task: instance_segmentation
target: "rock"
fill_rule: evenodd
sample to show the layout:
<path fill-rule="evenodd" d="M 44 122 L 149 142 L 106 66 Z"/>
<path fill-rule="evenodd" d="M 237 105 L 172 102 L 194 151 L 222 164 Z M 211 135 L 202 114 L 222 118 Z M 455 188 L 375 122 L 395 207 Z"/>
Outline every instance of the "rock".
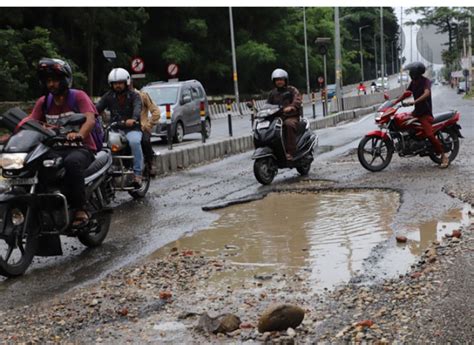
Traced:
<path fill-rule="evenodd" d="M 213 334 L 222 333 L 229 333 L 239 329 L 241 322 L 240 318 L 232 314 L 223 314 L 216 317 L 215 318 L 211 317 L 206 313 L 201 315 L 201 316 L 198 322 L 198 328 L 208 332 L 209 333 L 215 333 Z"/>
<path fill-rule="evenodd" d="M 241 323 L 239 327 L 242 329 L 248 329 L 256 327 L 252 324 L 247 322 L 243 323 Z"/>
<path fill-rule="evenodd" d="M 460 238 L 462 235 L 461 231 L 459 230 L 453 230 L 452 235 L 452 237 L 456 238 Z"/>
<path fill-rule="evenodd" d="M 359 342 L 363 340 L 364 336 L 364 333 L 362 332 L 358 332 L 355 337 L 355 341 L 359 341 Z"/>
<path fill-rule="evenodd" d="M 418 272 L 414 272 L 409 276 L 413 279 L 419 278 L 422 274 L 423 273 Z"/>
<path fill-rule="evenodd" d="M 268 274 L 258 274 L 254 275 L 254 278 L 258 280 L 270 280 L 274 277 L 272 275 Z"/>
<path fill-rule="evenodd" d="M 117 313 L 122 316 L 127 316 L 128 314 L 128 310 L 125 306 L 124 308 L 118 310 Z"/>
<path fill-rule="evenodd" d="M 168 291 L 161 291 L 159 294 L 159 298 L 163 300 L 166 300 L 171 298 L 172 297 L 172 293 Z"/>
<path fill-rule="evenodd" d="M 425 250 L 425 254 L 428 258 L 435 257 L 436 257 L 437 254 L 436 249 L 432 248 Z"/>
<path fill-rule="evenodd" d="M 460 241 L 460 239 L 456 237 L 453 237 L 451 241 L 453 243 L 459 243 Z"/>
<path fill-rule="evenodd" d="M 370 327 L 375 324 L 374 323 L 372 320 L 364 320 L 359 322 L 358 321 L 357 326 L 367 327 Z"/>
<path fill-rule="evenodd" d="M 89 306 L 95 306 L 99 303 L 97 299 L 93 299 L 90 303 Z"/>
<path fill-rule="evenodd" d="M 296 335 L 296 331 L 292 328 L 288 328 L 287 330 L 287 334 L 290 338 L 294 338 Z"/>
<path fill-rule="evenodd" d="M 399 243 L 406 243 L 407 241 L 407 237 L 403 236 L 396 236 L 396 241 Z"/>
<path fill-rule="evenodd" d="M 263 333 L 269 331 L 283 331 L 289 328 L 295 328 L 300 325 L 304 318 L 305 312 L 302 308 L 293 305 L 287 304 L 282 304 L 269 307 L 261 316 L 258 323 L 258 332 Z"/>

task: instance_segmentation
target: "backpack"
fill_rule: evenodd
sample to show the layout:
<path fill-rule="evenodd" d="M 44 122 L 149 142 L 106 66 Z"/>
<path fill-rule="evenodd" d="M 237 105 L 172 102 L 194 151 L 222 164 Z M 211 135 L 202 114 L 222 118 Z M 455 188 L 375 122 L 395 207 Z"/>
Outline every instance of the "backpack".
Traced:
<path fill-rule="evenodd" d="M 90 134 L 95 144 L 97 151 L 101 151 L 103 147 L 104 137 L 104 133 L 99 117 L 96 117 L 95 124 Z M 73 111 L 77 113 L 79 110 L 77 106 L 76 99 L 76 94 L 77 90 L 73 89 L 69 89 L 67 100 L 68 107 Z M 43 110 L 44 114 L 47 114 L 51 107 L 53 100 L 53 96 L 50 92 L 46 97 L 43 106 Z"/>

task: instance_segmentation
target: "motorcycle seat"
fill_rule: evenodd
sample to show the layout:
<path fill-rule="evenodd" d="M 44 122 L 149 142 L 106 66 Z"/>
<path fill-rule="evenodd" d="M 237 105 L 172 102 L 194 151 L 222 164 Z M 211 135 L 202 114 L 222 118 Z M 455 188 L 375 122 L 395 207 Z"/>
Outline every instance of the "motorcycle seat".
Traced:
<path fill-rule="evenodd" d="M 433 122 L 434 123 L 438 123 L 449 119 L 455 116 L 456 112 L 455 110 L 451 110 L 451 111 L 440 113 L 435 115 Z"/>
<path fill-rule="evenodd" d="M 96 155 L 94 160 L 85 171 L 85 176 L 87 177 L 92 175 L 101 169 L 107 164 L 109 157 L 108 158 L 108 153 L 105 151 L 99 151 Z"/>

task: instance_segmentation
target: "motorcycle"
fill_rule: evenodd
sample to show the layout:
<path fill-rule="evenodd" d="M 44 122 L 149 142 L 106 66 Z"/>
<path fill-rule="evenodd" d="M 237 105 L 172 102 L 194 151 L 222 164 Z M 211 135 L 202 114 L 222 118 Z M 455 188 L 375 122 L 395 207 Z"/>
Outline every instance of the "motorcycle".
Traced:
<path fill-rule="evenodd" d="M 255 161 L 253 166 L 254 174 L 258 182 L 264 185 L 271 184 L 279 169 L 288 168 L 296 168 L 299 174 L 304 176 L 308 174 L 313 160 L 313 150 L 318 142 L 318 137 L 310 129 L 309 122 L 303 118 L 299 123 L 296 140 L 297 144 L 296 154 L 293 161 L 287 161 L 283 132 L 283 121 L 279 116 L 282 112 L 282 108 L 277 105 L 265 104 L 257 113 L 254 124 L 254 141 L 255 151 L 252 158 Z"/>
<path fill-rule="evenodd" d="M 406 106 L 402 101 L 400 105 L 396 105 L 394 101 L 388 100 L 379 107 L 375 120 L 380 129 L 369 133 L 363 137 L 358 146 L 358 157 L 359 161 L 364 168 L 370 171 L 375 172 L 385 169 L 390 163 L 394 152 L 398 153 L 400 157 L 417 156 L 429 156 L 432 161 L 441 165 L 441 157 L 436 154 L 429 140 L 424 136 L 420 122 L 410 113 L 396 113 L 400 108 Z M 449 161 L 452 162 L 456 157 L 459 151 L 459 138 L 463 138 L 460 131 L 461 127 L 458 123 L 460 118 L 460 113 L 454 110 L 435 115 L 432 123 L 433 127 L 433 131 L 440 141 L 444 148 L 445 153 L 449 154 Z M 411 96 L 411 92 L 407 91 L 403 94 L 405 98 Z"/>
<path fill-rule="evenodd" d="M 34 256 L 45 256 L 62 255 L 60 235 L 77 237 L 81 243 L 88 247 L 97 247 L 103 242 L 109 230 L 111 219 L 111 211 L 109 204 L 114 196 L 110 178 L 108 171 L 112 163 L 112 156 L 109 150 L 104 150 L 97 153 L 95 159 L 85 172 L 86 209 L 90 215 L 90 220 L 87 225 L 78 229 L 72 227 L 74 213 L 62 191 L 62 183 L 65 172 L 62 157 L 51 158 L 50 152 L 55 148 L 67 146 L 82 146 L 81 142 L 71 142 L 65 137 L 69 132 L 77 131 L 86 120 L 84 114 L 73 114 L 69 118 L 59 121 L 58 127 L 45 128 L 37 121 L 31 120 L 23 124 L 18 132 L 12 135 L 4 147 L 0 156 L 0 165 L 7 190 L 0 195 L 0 275 L 8 277 L 20 276 L 27 270 Z M 17 108 L 9 112 L 22 112 Z"/>
<path fill-rule="evenodd" d="M 364 85 L 358 85 L 357 89 L 357 93 L 359 96 L 362 92 L 365 96 L 367 94 L 366 89 Z"/>
<path fill-rule="evenodd" d="M 151 180 L 150 172 L 151 168 L 145 163 L 142 176 L 142 183 L 140 187 L 135 186 L 133 180 L 134 173 L 133 170 L 133 156 L 124 130 L 125 128 L 125 121 L 119 121 L 117 122 L 113 122 L 107 127 L 105 132 L 106 136 L 105 142 L 107 147 L 111 149 L 113 161 L 111 172 L 113 179 L 113 187 L 114 191 L 126 191 L 135 199 L 144 198 L 149 188 Z"/>

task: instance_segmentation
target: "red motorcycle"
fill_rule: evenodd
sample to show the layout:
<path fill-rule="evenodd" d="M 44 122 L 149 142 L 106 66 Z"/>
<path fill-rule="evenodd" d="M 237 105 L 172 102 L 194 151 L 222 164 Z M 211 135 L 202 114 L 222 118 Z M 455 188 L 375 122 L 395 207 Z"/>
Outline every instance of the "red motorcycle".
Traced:
<path fill-rule="evenodd" d="M 361 83 L 360 83 L 357 88 L 358 95 L 360 95 L 362 92 L 365 96 L 367 94 L 365 85 Z"/>
<path fill-rule="evenodd" d="M 362 166 L 368 170 L 374 172 L 380 171 L 386 168 L 389 164 L 395 151 L 400 157 L 413 156 L 429 156 L 432 161 L 441 165 L 441 157 L 435 153 L 430 141 L 424 136 L 421 125 L 416 117 L 409 113 L 396 113 L 399 108 L 406 106 L 402 101 L 400 105 L 396 105 L 395 101 L 388 100 L 380 106 L 377 112 L 375 120 L 380 129 L 371 132 L 364 136 L 360 142 L 358 148 L 358 158 Z M 449 161 L 452 162 L 456 157 L 459 151 L 459 138 L 463 138 L 460 131 L 461 127 L 458 123 L 461 114 L 455 110 L 435 115 L 432 123 L 433 131 L 440 141 L 444 148 L 445 153 L 449 155 Z M 407 91 L 402 95 L 406 98 L 411 96 L 411 92 Z"/>

